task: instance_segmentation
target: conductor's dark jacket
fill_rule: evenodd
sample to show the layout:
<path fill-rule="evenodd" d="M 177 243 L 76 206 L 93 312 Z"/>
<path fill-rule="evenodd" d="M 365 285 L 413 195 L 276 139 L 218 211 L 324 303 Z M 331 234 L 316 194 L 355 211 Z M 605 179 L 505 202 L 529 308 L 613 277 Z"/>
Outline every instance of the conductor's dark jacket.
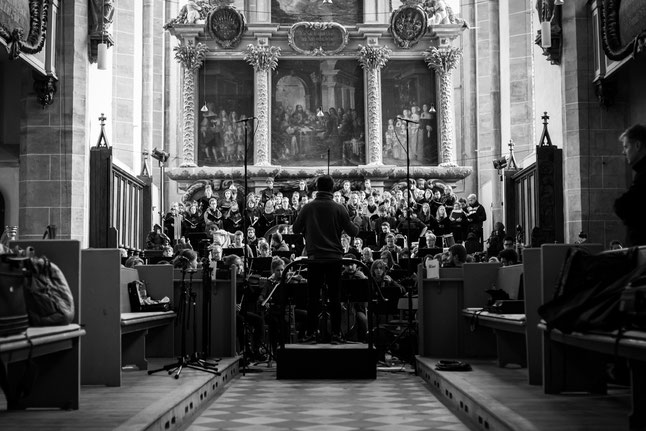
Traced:
<path fill-rule="evenodd" d="M 304 206 L 299 213 L 293 225 L 293 232 L 303 234 L 306 241 L 306 253 L 308 257 L 316 259 L 342 259 L 343 253 L 340 238 L 343 231 L 352 236 L 358 235 L 358 227 L 351 222 L 347 211 L 344 206 L 333 201 L 333 193 L 318 191 L 315 199 Z"/>

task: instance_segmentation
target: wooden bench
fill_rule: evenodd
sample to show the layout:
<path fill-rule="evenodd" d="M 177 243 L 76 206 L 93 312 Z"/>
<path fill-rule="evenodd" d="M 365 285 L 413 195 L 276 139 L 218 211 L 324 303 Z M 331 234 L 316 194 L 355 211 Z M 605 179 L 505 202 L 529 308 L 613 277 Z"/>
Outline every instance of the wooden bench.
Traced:
<path fill-rule="evenodd" d="M 7 400 L 7 409 L 48 408 L 78 409 L 80 389 L 79 371 L 80 363 L 80 338 L 86 331 L 79 326 L 80 312 L 79 302 L 80 292 L 80 243 L 75 240 L 63 240 L 31 241 L 23 240 L 11 243 L 24 249 L 29 246 L 34 247 L 37 256 L 46 256 L 59 267 L 65 276 L 75 301 L 75 317 L 72 324 L 59 326 L 31 327 L 24 333 L 0 338 L 0 365 L 6 374 L 8 387 Z M 27 384 L 30 393 L 23 397 L 16 397 L 17 386 Z"/>
<path fill-rule="evenodd" d="M 543 352 L 544 392 L 548 394 L 556 394 L 564 392 L 587 392 L 595 394 L 605 394 L 607 390 L 606 364 L 618 358 L 627 359 L 629 363 L 632 401 L 632 411 L 629 417 L 629 429 L 646 429 L 646 369 L 646 331 L 636 330 L 628 330 L 618 338 L 618 331 L 591 331 L 583 333 L 574 332 L 568 335 L 556 329 L 548 330 L 543 321 L 537 326 L 543 333 Z M 554 259 L 563 261 L 567 250 L 543 249 L 543 262 Z M 640 265 L 646 264 L 646 246 L 640 249 Z M 545 298 L 551 298 L 552 292 L 547 290 L 543 292 Z"/>
<path fill-rule="evenodd" d="M 81 306 L 84 317 L 82 321 L 88 332 L 82 348 L 82 369 L 81 380 L 82 384 L 103 384 L 109 386 L 121 386 L 121 368 L 133 365 L 141 369 L 147 369 L 146 357 L 174 357 L 174 335 L 173 322 L 176 315 L 174 311 L 162 312 L 132 312 L 127 288 L 129 283 L 135 280 L 145 281 L 149 296 L 158 299 L 168 295 L 173 305 L 173 267 L 169 265 L 141 265 L 134 268 L 125 268 L 120 265 L 120 254 L 118 249 L 88 249 L 82 251 L 82 278 L 84 289 Z"/>
<path fill-rule="evenodd" d="M 516 364 L 522 367 L 527 367 L 526 338 L 526 317 L 524 313 L 512 314 L 502 314 L 484 311 L 482 307 L 475 308 L 471 307 L 462 310 L 462 315 L 468 319 L 472 330 L 479 326 L 487 327 L 492 329 L 496 338 L 496 354 L 499 366 L 503 367 L 509 364 Z M 514 265 L 505 267 L 500 267 L 497 272 L 496 287 L 506 292 L 511 299 L 518 299 L 520 282 L 523 272 L 523 265 Z M 486 290 L 487 286 L 483 284 L 482 289 Z"/>

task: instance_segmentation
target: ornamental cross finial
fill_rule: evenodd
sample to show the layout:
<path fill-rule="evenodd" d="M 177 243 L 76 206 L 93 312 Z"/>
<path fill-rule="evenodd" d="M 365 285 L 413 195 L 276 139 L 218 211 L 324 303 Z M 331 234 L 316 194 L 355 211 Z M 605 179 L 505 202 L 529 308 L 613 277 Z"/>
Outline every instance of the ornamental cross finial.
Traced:
<path fill-rule="evenodd" d="M 549 134 L 548 127 L 548 121 L 549 117 L 546 111 L 544 114 L 541 118 L 543 119 L 543 131 L 540 140 L 539 145 L 542 146 L 552 146 L 551 138 Z"/>
<path fill-rule="evenodd" d="M 107 118 L 105 117 L 104 113 L 101 113 L 100 117 L 98 118 L 100 122 L 100 126 L 101 128 L 99 137 L 97 143 L 96 147 L 103 147 L 107 148 L 109 145 L 107 138 L 105 134 L 105 122 Z"/>

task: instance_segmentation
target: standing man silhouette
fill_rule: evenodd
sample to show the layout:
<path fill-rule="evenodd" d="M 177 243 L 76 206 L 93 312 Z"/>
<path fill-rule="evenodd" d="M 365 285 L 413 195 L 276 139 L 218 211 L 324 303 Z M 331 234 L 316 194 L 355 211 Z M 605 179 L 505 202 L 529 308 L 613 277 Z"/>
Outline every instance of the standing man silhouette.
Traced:
<path fill-rule="evenodd" d="M 646 245 L 646 224 L 643 217 L 646 210 L 645 200 L 646 196 L 646 125 L 636 124 L 625 131 L 619 138 L 622 144 L 623 152 L 629 165 L 635 173 L 633 181 L 628 190 L 614 202 L 614 210 L 617 215 L 623 222 L 626 228 L 627 244 L 630 246 L 635 246 Z"/>
<path fill-rule="evenodd" d="M 330 304 L 330 309 L 332 336 L 331 340 L 334 345 L 342 342 L 341 335 L 341 308 L 339 294 L 339 284 L 343 251 L 340 238 L 344 231 L 351 236 L 357 236 L 358 228 L 351 221 L 347 210 L 344 206 L 333 201 L 334 179 L 330 176 L 324 175 L 316 179 L 317 197 L 302 208 L 293 224 L 293 232 L 303 234 L 306 243 L 305 248 L 308 258 L 313 260 L 308 266 L 308 290 L 307 341 L 316 341 L 319 314 L 321 309 L 320 296 L 321 289 L 325 283 L 328 288 L 328 296 Z"/>

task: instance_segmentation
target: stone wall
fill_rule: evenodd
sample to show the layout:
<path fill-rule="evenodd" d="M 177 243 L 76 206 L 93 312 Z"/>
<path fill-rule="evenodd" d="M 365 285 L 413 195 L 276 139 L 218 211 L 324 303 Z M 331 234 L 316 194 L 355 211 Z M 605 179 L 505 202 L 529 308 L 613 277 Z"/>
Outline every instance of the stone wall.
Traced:
<path fill-rule="evenodd" d="M 624 239 L 624 232 L 621 223 L 614 214 L 612 209 L 614 198 L 624 191 L 627 184 L 627 166 L 617 139 L 621 132 L 630 125 L 628 98 L 639 87 L 643 93 L 645 84 L 629 80 L 630 74 L 625 71 L 620 71 L 626 79 L 615 77 L 620 89 L 612 106 L 606 109 L 602 108 L 595 96 L 593 83 L 594 73 L 591 17 L 589 8 L 585 2 L 566 2 L 563 7 L 563 24 L 564 40 L 562 73 L 564 113 L 564 172 L 565 236 L 567 242 L 576 240 L 580 231 L 587 232 L 589 242 L 597 242 L 607 245 L 611 239 Z"/>
<path fill-rule="evenodd" d="M 20 174 L 19 235 L 21 239 L 40 238 L 48 224 L 57 225 L 57 233 L 59 238 L 85 240 L 88 220 L 85 203 L 85 184 L 87 136 L 86 105 L 88 60 L 87 45 L 87 0 L 61 2 L 59 14 L 61 30 L 57 44 L 57 69 L 59 77 L 54 103 L 45 109 L 37 103 L 32 88 L 31 73 L 25 73 L 21 85 L 23 98 L 21 102 L 22 113 L 20 136 Z"/>

